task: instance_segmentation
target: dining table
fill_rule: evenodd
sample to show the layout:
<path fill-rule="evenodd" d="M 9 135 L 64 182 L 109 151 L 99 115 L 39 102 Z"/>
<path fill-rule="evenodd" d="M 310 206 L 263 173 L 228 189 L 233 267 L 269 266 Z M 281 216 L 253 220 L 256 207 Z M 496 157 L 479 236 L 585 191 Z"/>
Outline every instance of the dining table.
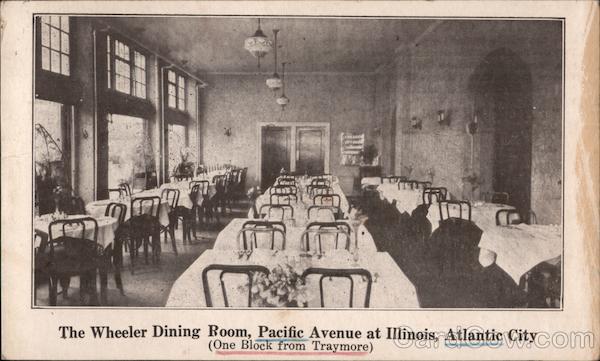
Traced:
<path fill-rule="evenodd" d="M 237 237 L 243 226 L 248 221 L 253 221 L 256 219 L 238 218 L 233 218 L 217 236 L 214 244 L 213 249 L 218 250 L 235 250 L 240 248 Z M 358 225 L 356 233 L 353 229 L 353 225 L 348 220 L 341 220 L 336 223 L 348 224 L 351 228 L 349 243 L 349 248 L 352 252 L 357 248 L 360 252 L 371 253 L 378 251 L 372 236 L 363 224 Z M 306 229 L 306 225 L 299 225 L 290 219 L 284 222 L 286 229 L 285 235 L 286 241 L 286 250 L 302 251 L 304 247 L 302 243 L 302 234 Z M 257 234 L 256 237 L 266 237 L 271 235 L 261 234 Z M 316 235 L 309 233 L 308 237 L 313 237 Z M 322 237 L 327 237 L 332 235 L 322 235 Z M 280 241 L 277 239 L 276 245 Z"/>
<path fill-rule="evenodd" d="M 113 241 L 115 237 L 115 232 L 118 226 L 118 220 L 115 218 L 104 216 L 104 214 L 97 216 L 84 214 L 78 215 L 61 215 L 52 213 L 35 217 L 33 223 L 35 232 L 44 238 L 48 239 L 49 235 L 49 226 L 53 221 L 66 219 L 69 220 L 91 217 L 95 219 L 98 225 L 97 232 L 97 243 L 104 248 L 108 247 Z M 69 227 L 65 230 L 66 236 L 73 237 L 80 237 L 81 231 L 80 227 L 72 226 L 74 227 Z M 93 230 L 86 226 L 84 237 L 86 239 L 93 239 Z M 62 228 L 57 227 L 55 235 L 62 234 Z M 40 244 L 34 244 L 34 248 L 40 246 Z"/>
<path fill-rule="evenodd" d="M 147 197 L 161 197 L 161 189 L 150 189 L 135 193 L 130 197 L 122 197 L 114 199 L 108 199 L 93 201 L 86 204 L 85 209 L 87 213 L 95 217 L 104 216 L 108 204 L 113 203 L 119 203 L 124 205 L 128 208 L 126 210 L 125 221 L 131 218 L 131 200 L 136 198 Z M 161 198 L 161 200 L 158 212 L 158 219 L 160 224 L 165 227 L 169 225 L 170 222 L 169 217 L 169 204 L 167 200 Z M 150 207 L 151 206 L 147 203 L 142 204 L 142 212 L 147 213 Z"/>
<path fill-rule="evenodd" d="M 542 262 L 554 259 L 561 256 L 563 251 L 563 245 L 560 225 L 529 225 L 524 223 L 515 225 L 489 227 L 484 230 L 478 245 L 480 249 L 479 261 L 485 268 L 495 262 L 500 267 L 509 274 L 514 281 L 519 284 L 521 277 L 535 266 Z"/>
<path fill-rule="evenodd" d="M 396 200 L 396 207 L 400 213 L 405 212 L 410 214 L 417 206 L 423 203 L 422 194 L 422 189 L 415 189 L 407 188 L 405 189 L 399 188 L 398 183 L 384 183 L 377 186 L 377 190 L 382 200 L 386 200 L 390 203 Z"/>
<path fill-rule="evenodd" d="M 319 257 L 293 250 L 277 251 L 266 249 L 256 249 L 249 253 L 242 253 L 237 250 L 212 249 L 204 252 L 173 284 L 165 307 L 196 308 L 206 307 L 206 303 L 202 273 L 207 266 L 215 264 L 228 265 L 260 265 L 272 270 L 279 266 L 284 267 L 288 266 L 298 274 L 311 267 L 334 269 L 364 269 L 370 272 L 372 280 L 369 307 L 374 308 L 418 308 L 419 304 L 415 287 L 397 265 L 387 252 L 363 253 L 352 253 L 342 249 Z M 323 282 L 324 306 L 328 308 L 347 308 L 350 296 L 349 280 L 326 277 Z M 248 295 L 248 279 L 241 275 L 227 276 L 226 287 L 230 307 L 246 307 Z M 312 308 L 320 307 L 319 282 L 314 278 L 306 278 L 305 288 L 307 307 Z M 209 290 L 214 306 L 221 308 L 224 304 L 219 281 L 219 272 L 209 272 L 208 277 Z M 367 278 L 354 276 L 353 307 L 363 307 L 366 293 Z"/>

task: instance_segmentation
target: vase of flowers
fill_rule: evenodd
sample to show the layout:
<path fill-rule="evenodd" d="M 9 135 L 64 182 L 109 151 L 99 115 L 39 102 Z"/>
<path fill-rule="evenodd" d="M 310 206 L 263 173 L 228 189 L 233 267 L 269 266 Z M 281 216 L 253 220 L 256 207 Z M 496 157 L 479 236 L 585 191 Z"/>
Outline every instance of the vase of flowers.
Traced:
<path fill-rule="evenodd" d="M 290 264 L 284 264 L 274 267 L 268 276 L 266 274 L 258 272 L 253 275 L 251 292 L 253 303 L 260 307 L 305 307 L 307 300 L 306 286 L 300 274 Z"/>
<path fill-rule="evenodd" d="M 188 147 L 180 149 L 180 157 L 181 161 L 177 166 L 174 172 L 174 176 L 177 178 L 190 178 L 194 176 L 194 163 L 190 159 L 193 153 Z"/>

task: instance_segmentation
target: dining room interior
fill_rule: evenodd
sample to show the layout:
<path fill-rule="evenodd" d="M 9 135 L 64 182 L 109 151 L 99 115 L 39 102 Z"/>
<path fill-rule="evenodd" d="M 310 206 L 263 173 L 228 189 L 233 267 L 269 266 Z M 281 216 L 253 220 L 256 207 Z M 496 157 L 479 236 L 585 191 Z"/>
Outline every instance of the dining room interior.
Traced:
<path fill-rule="evenodd" d="M 167 307 L 171 308 L 248 307 L 417 309 L 562 308 L 563 147 L 564 68 L 563 20 L 555 19 L 254 16 L 98 16 L 42 14 L 34 16 L 33 153 L 32 306 L 37 307 Z"/>

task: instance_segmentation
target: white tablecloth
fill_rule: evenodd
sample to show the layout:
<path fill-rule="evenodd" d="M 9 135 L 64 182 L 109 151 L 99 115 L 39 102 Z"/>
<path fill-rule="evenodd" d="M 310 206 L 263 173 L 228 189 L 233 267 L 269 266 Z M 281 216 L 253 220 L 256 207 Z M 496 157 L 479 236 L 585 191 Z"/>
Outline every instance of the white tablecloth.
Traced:
<path fill-rule="evenodd" d="M 370 185 L 375 186 L 382 184 L 381 181 L 381 177 L 365 177 L 361 179 L 361 187 L 365 187 Z"/>
<path fill-rule="evenodd" d="M 278 265 L 291 264 L 299 273 L 309 267 L 338 268 L 363 268 L 369 271 L 373 277 L 370 304 L 370 308 L 418 308 L 419 306 L 415 288 L 393 260 L 389 254 L 384 252 L 361 254 L 356 262 L 350 253 L 342 251 L 319 258 L 300 257 L 299 253 L 289 251 L 275 253 L 270 250 L 255 250 L 248 259 L 245 255 L 240 259 L 237 251 L 227 251 L 207 250 L 179 277 L 172 287 L 166 305 L 168 307 L 206 307 L 202 278 L 202 270 L 210 264 L 224 264 L 237 265 L 241 264 L 262 265 L 271 270 Z M 332 281 L 325 279 L 324 283 L 325 307 L 348 308 L 349 281 L 337 279 Z M 245 307 L 247 300 L 243 287 L 247 278 L 242 276 L 227 280 L 227 289 L 230 306 L 237 307 Z M 210 272 L 209 279 L 214 307 L 223 307 L 217 272 Z M 307 284 L 308 306 L 314 308 L 320 307 L 318 282 L 311 279 Z M 366 282 L 358 277 L 355 278 L 354 307 L 363 307 Z"/>
<path fill-rule="evenodd" d="M 508 205 L 488 203 L 473 203 L 471 209 L 471 219 L 482 231 L 486 232 L 486 230 L 496 228 L 495 217 L 497 211 L 501 209 L 514 209 L 514 207 Z M 432 232 L 439 227 L 440 216 L 438 203 L 436 201 L 430 205 L 427 217 L 432 225 Z M 449 207 L 451 216 L 458 217 L 459 212 L 458 210 L 458 206 L 451 204 Z M 463 218 L 468 218 L 468 210 L 463 205 Z M 445 205 L 442 205 L 445 218 L 446 215 Z"/>
<path fill-rule="evenodd" d="M 105 248 L 112 243 L 115 237 L 114 234 L 118 226 L 116 218 L 106 217 L 102 214 L 102 216 L 91 216 L 98 222 L 98 231 L 97 242 Z M 34 229 L 44 235 L 49 237 L 49 226 L 52 221 L 52 213 L 34 218 Z M 67 236 L 79 237 L 81 232 L 80 227 L 75 227 L 66 230 Z M 57 237 L 62 235 L 62 226 L 53 226 L 53 236 Z M 89 223 L 86 224 L 85 238 L 92 240 L 92 229 L 87 228 Z M 71 215 L 64 218 L 71 219 L 90 217 L 90 215 Z"/>
<path fill-rule="evenodd" d="M 562 254 L 562 243 L 560 231 L 560 227 L 552 225 L 536 225 L 518 224 L 520 225 L 502 226 L 495 226 L 492 228 L 487 228 L 482 235 L 479 245 L 480 251 L 480 261 L 484 266 L 488 266 L 490 257 L 488 252 L 492 252 L 495 257 L 496 264 L 509 274 L 515 281 L 518 285 L 521 276 L 527 272 L 533 267 L 541 262 L 554 258 Z"/>
<path fill-rule="evenodd" d="M 251 219 L 237 218 L 231 221 L 217 236 L 213 249 L 218 250 L 238 250 L 237 236 L 244 223 Z M 290 222 L 286 222 L 286 250 L 297 251 L 301 251 L 302 247 L 301 236 L 305 229 L 305 226 L 295 226 Z M 361 252 L 377 252 L 376 246 L 371 234 L 364 225 L 360 225 L 358 229 L 358 247 Z M 350 241 L 350 249 L 353 250 L 355 246 L 356 240 L 354 237 L 354 231 L 352 230 Z M 329 235 L 323 235 L 323 243 L 325 243 L 325 239 Z M 276 238 L 276 245 L 280 244 L 279 238 Z M 339 242 L 345 242 L 342 235 Z M 311 239 L 311 247 L 314 244 Z M 259 240 L 261 235 L 258 234 Z"/>
<path fill-rule="evenodd" d="M 107 205 L 112 202 L 119 203 L 126 205 L 127 209 L 125 220 L 128 220 L 131 216 L 131 203 L 129 198 L 122 200 L 100 200 L 91 202 L 86 205 L 86 212 L 95 217 L 104 216 Z M 169 206 L 167 201 L 162 200 L 159 209 L 159 223 L 164 226 L 169 226 Z M 156 189 L 154 190 L 148 190 L 134 194 L 134 198 L 139 197 L 147 197 L 156 196 L 160 197 L 160 190 Z M 143 210 L 146 211 L 149 207 L 146 203 Z"/>
<path fill-rule="evenodd" d="M 422 190 L 402 189 L 398 189 L 398 183 L 385 183 L 379 185 L 377 188 L 381 199 L 384 199 L 391 203 L 395 200 L 396 202 L 396 208 L 401 212 L 406 212 L 410 214 L 419 204 L 422 204 Z"/>
<path fill-rule="evenodd" d="M 177 182 L 165 183 L 161 185 L 160 190 L 161 191 L 168 188 L 175 189 L 179 189 L 180 193 L 178 204 L 178 206 L 182 206 L 186 208 L 191 209 L 193 205 L 190 195 L 191 188 L 189 187 L 190 181 L 179 181 Z M 209 197 L 213 197 L 216 193 L 216 189 L 214 183 L 212 183 L 212 178 L 206 177 L 198 177 L 193 179 L 194 181 L 209 180 L 210 183 L 208 193 Z M 198 196 L 201 197 L 201 195 Z"/>

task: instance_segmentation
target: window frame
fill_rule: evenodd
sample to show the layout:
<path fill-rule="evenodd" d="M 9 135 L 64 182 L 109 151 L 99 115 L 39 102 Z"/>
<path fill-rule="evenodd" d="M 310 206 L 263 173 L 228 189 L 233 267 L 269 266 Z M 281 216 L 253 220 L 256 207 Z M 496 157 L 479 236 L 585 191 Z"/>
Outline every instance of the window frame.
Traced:
<path fill-rule="evenodd" d="M 166 83 L 165 92 L 165 102 L 168 108 L 172 110 L 176 110 L 182 112 L 188 112 L 188 102 L 187 87 L 189 82 L 186 76 L 180 72 L 172 69 L 168 69 L 165 75 L 165 85 Z M 172 85 L 175 89 L 175 103 L 173 107 L 169 102 L 170 96 L 169 91 L 169 87 Z M 172 82 L 169 78 L 169 74 L 173 73 L 175 77 L 175 82 Z M 181 99 L 182 101 L 183 99 L 183 109 L 179 107 Z M 183 98 L 182 100 L 180 96 L 180 88 L 183 94 Z M 181 79 L 184 82 L 182 87 L 180 83 Z"/>
<path fill-rule="evenodd" d="M 66 79 L 70 79 L 74 68 L 74 63 L 72 55 L 74 50 L 73 43 L 73 20 L 71 16 L 59 14 L 50 14 L 38 15 L 36 14 L 34 18 L 35 22 L 35 28 L 36 32 L 35 36 L 36 66 L 36 70 L 63 77 Z M 61 71 L 57 72 L 52 70 L 52 63 L 51 56 L 52 50 L 57 50 L 52 48 L 51 37 L 51 29 L 57 27 L 49 23 L 49 46 L 42 45 L 42 29 L 43 23 L 42 18 L 47 16 L 62 17 L 67 17 L 68 21 L 68 31 L 64 31 L 62 27 L 57 28 L 59 31 L 59 42 L 60 48 L 58 49 L 59 57 L 59 68 Z M 49 49 L 49 55 L 50 69 L 43 69 L 43 59 L 42 61 L 43 48 Z M 68 36 L 68 43 L 69 53 L 62 53 L 62 33 L 66 33 Z M 67 56 L 69 63 L 68 75 L 62 73 L 62 57 L 63 55 Z"/>
<path fill-rule="evenodd" d="M 106 48 L 104 53 L 106 57 L 106 64 L 105 68 L 106 80 L 106 84 L 105 88 L 109 91 L 117 92 L 119 94 L 144 100 L 148 100 L 148 62 L 149 54 L 142 48 L 115 33 L 107 33 L 105 37 Z M 129 65 L 129 93 L 124 92 L 116 88 L 116 80 L 117 76 L 116 69 L 116 61 L 117 59 Z M 144 57 L 144 83 L 137 80 L 136 73 L 136 69 L 143 69 L 136 64 L 135 58 L 136 52 Z M 117 41 L 128 47 L 129 61 L 116 54 L 115 47 Z M 144 92 L 143 97 L 136 93 L 136 84 L 143 84 Z"/>

